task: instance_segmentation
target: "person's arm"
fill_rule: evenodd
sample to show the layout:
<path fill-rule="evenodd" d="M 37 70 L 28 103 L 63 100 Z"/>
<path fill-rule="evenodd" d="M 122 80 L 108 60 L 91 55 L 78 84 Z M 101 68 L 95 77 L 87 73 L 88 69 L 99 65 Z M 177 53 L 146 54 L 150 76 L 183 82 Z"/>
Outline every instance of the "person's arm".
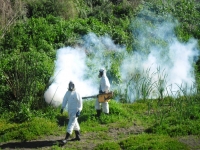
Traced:
<path fill-rule="evenodd" d="M 66 91 L 66 95 L 65 93 L 62 103 L 61 110 L 61 115 L 63 113 L 63 109 L 66 107 L 68 100 L 68 93 Z"/>
<path fill-rule="evenodd" d="M 82 110 L 83 105 L 82 102 L 82 98 L 77 92 L 77 110 L 76 117 L 79 117 Z"/>
<path fill-rule="evenodd" d="M 64 109 L 66 107 L 68 99 L 67 96 L 68 95 L 67 92 L 64 96 L 62 104 L 62 109 Z"/>
<path fill-rule="evenodd" d="M 102 77 L 101 84 L 101 88 L 102 92 L 106 93 L 107 92 L 108 92 L 110 88 L 110 84 L 108 78 L 104 77 L 103 79 Z"/>
<path fill-rule="evenodd" d="M 78 111 L 80 111 L 81 112 L 83 107 L 82 96 L 81 98 L 80 94 L 78 94 Z"/>

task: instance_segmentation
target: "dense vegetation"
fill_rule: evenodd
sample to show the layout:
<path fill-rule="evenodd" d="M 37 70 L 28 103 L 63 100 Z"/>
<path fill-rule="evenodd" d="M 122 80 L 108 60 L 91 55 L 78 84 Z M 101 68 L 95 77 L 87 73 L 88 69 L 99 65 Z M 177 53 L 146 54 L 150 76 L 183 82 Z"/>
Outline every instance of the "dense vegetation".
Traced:
<path fill-rule="evenodd" d="M 182 42 L 188 42 L 190 38 L 195 38 L 198 42 L 198 50 L 200 45 L 200 6 L 199 1 L 191 0 L 116 0 L 33 0 L 0 0 L 0 39 L 0 111 L 1 115 L 0 124 L 0 135 L 4 135 L 0 141 L 6 141 L 14 139 L 25 140 L 30 140 L 41 135 L 51 134 L 58 129 L 56 124 L 60 117 L 64 117 L 59 115 L 59 108 L 52 108 L 45 103 L 44 98 L 44 93 L 49 85 L 49 80 L 53 73 L 57 49 L 66 46 L 73 46 L 82 44 L 84 36 L 90 33 L 94 33 L 98 36 L 109 35 L 115 44 L 124 45 L 128 54 L 139 49 L 139 41 L 134 33 L 136 33 L 137 26 L 133 26 L 132 23 L 138 16 L 151 25 L 155 22 L 161 23 L 164 20 L 172 19 L 179 22 L 175 29 L 175 36 Z M 126 124 L 135 117 L 138 122 L 143 122 L 142 125 L 146 127 L 145 133 L 157 134 L 160 136 L 163 134 L 172 137 L 186 135 L 199 135 L 200 111 L 199 103 L 200 69 L 200 59 L 194 64 L 197 92 L 193 95 L 189 94 L 180 87 L 180 91 L 184 94 L 176 97 L 169 97 L 156 100 L 146 100 L 147 96 L 142 96 L 143 100 L 137 99 L 137 103 L 132 105 L 128 104 L 116 103 L 111 104 L 111 115 L 109 119 L 104 116 L 99 120 L 92 118 L 93 108 L 90 104 L 85 104 L 86 108 L 88 107 L 91 109 L 84 109 L 80 120 L 84 133 L 101 127 L 97 124 L 108 124 L 114 122 L 122 123 L 126 121 Z M 113 57 L 115 54 L 103 54 L 112 56 L 112 65 L 109 75 L 117 82 L 120 82 L 120 78 L 119 65 L 121 56 Z M 123 148 L 131 147 L 131 138 L 126 141 L 120 141 L 116 146 Z M 118 91 L 115 92 L 116 96 L 121 96 L 123 103 L 130 102 L 127 98 Z M 151 41 L 161 43 L 164 41 L 157 41 L 152 37 Z M 98 126 L 91 130 L 88 126 L 94 126 L 94 124 Z M 99 149 L 103 149 L 105 145 L 99 145 Z M 151 145 L 143 145 L 144 150 Z M 153 144 L 155 149 L 166 149 L 159 146 L 155 148 Z M 148 11 L 149 16 L 141 11 Z M 27 133 L 27 126 L 31 132 Z M 39 122 L 44 124 L 35 124 L 35 122 Z M 144 83 L 144 88 L 149 83 Z M 135 149 L 140 149 L 140 147 L 135 147 Z M 181 146 L 176 149 L 182 149 Z M 43 126 L 42 130 L 39 126 Z M 142 107 L 141 109 L 136 107 Z M 91 110 L 91 112 L 86 111 Z"/>

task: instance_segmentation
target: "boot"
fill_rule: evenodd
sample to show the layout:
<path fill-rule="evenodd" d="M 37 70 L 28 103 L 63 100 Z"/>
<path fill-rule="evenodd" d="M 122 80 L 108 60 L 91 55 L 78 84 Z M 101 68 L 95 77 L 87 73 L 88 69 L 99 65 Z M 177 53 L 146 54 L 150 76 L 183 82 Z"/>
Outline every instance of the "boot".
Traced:
<path fill-rule="evenodd" d="M 76 130 L 75 131 L 75 135 L 76 137 L 70 141 L 80 141 L 81 140 L 80 137 L 80 131 Z"/>
<path fill-rule="evenodd" d="M 101 113 L 101 110 L 96 110 L 97 112 L 96 117 L 100 117 Z"/>
<path fill-rule="evenodd" d="M 62 140 L 63 144 L 66 144 L 68 139 L 69 139 L 70 135 L 68 132 L 67 132 L 64 140 Z"/>

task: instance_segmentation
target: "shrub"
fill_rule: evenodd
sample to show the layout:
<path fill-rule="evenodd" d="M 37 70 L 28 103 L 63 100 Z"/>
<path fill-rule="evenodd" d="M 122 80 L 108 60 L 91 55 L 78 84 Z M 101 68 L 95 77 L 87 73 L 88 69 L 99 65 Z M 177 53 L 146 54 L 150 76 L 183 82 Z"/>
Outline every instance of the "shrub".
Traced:
<path fill-rule="evenodd" d="M 19 53 L 19 51 L 16 51 L 10 55 L 7 55 L 7 57 L 3 57 L 0 61 L 1 61 L 1 65 L 2 71 L 0 72 L 3 78 L 1 78 L 1 86 L 4 87 L 0 94 L 0 96 L 3 100 L 3 106 L 19 113 L 22 107 L 21 107 L 20 103 L 23 103 L 23 105 L 26 105 L 27 109 L 32 108 L 36 109 L 42 107 L 41 102 L 41 94 L 43 94 L 49 79 L 51 75 L 52 63 L 52 62 L 46 54 L 42 54 L 35 51 L 34 51 Z"/>

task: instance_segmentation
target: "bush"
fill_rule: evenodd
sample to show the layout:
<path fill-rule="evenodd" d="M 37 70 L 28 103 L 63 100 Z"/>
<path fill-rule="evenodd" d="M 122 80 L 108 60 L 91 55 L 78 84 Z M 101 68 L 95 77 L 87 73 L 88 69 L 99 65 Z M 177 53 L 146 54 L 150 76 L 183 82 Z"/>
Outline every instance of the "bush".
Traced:
<path fill-rule="evenodd" d="M 1 80 L 1 86 L 2 86 L 4 90 L 0 92 L 0 96 L 3 101 L 2 105 L 6 108 L 8 108 L 13 111 L 20 112 L 22 107 L 21 107 L 20 103 L 24 105 L 28 108 L 35 109 L 41 108 L 43 106 L 42 103 L 43 99 L 41 99 L 41 94 L 43 94 L 49 79 L 51 76 L 51 71 L 53 62 L 46 54 L 42 54 L 35 51 L 26 52 L 20 53 L 19 51 L 15 51 L 15 52 L 2 58 L 0 61 L 1 61 L 1 65 L 2 71 L 0 72 L 2 77 Z"/>

